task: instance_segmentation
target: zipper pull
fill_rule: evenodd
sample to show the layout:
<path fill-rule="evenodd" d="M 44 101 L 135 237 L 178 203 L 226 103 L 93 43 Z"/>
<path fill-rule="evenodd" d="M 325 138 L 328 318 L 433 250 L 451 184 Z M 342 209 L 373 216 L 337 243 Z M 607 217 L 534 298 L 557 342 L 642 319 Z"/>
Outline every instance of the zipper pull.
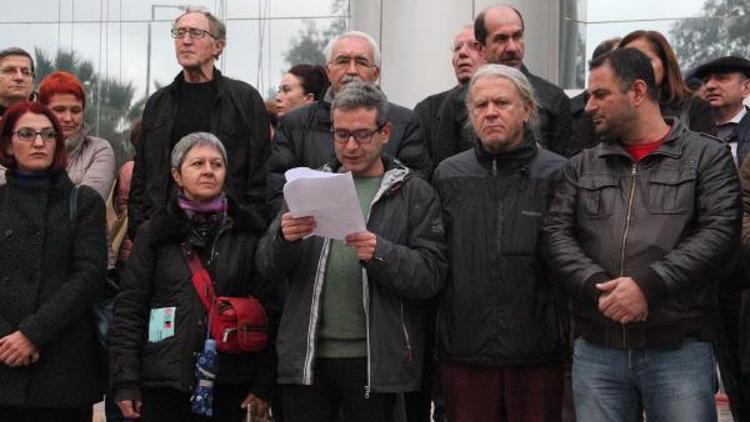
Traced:
<path fill-rule="evenodd" d="M 371 386 L 367 385 L 364 387 L 365 391 L 365 396 L 364 394 L 365 399 L 369 399 L 370 393 L 370 387 Z"/>
<path fill-rule="evenodd" d="M 636 176 L 637 172 L 637 163 L 633 163 L 632 167 L 632 171 L 631 171 L 633 176 Z"/>

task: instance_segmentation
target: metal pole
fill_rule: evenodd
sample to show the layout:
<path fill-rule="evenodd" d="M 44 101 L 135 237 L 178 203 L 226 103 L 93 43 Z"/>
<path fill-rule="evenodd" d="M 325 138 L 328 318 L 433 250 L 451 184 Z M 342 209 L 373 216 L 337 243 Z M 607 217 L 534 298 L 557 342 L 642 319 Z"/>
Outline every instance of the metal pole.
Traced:
<path fill-rule="evenodd" d="M 150 84 L 151 62 L 151 55 L 152 33 L 152 23 L 155 18 L 155 7 L 156 6 L 152 5 L 151 10 L 151 19 L 148 24 L 147 37 L 147 58 L 146 81 L 146 98 L 148 98 L 150 94 Z"/>

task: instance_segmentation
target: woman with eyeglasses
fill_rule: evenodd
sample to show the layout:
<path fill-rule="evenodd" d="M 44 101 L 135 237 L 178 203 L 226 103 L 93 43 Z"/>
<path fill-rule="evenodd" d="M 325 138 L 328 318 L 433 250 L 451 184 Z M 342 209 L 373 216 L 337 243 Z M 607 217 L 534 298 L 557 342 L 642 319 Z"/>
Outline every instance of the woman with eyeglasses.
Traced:
<path fill-rule="evenodd" d="M 106 265 L 106 230 L 104 202 L 94 190 L 86 186 L 75 188 L 66 171 L 66 152 L 62 130 L 54 114 L 43 104 L 23 101 L 7 110 L 0 125 L 0 164 L 6 167 L 6 184 L 0 187 L 0 421 L 76 421 L 91 420 L 92 404 L 101 400 L 103 385 L 98 344 L 92 325 L 91 305 L 103 284 Z"/>
<path fill-rule="evenodd" d="M 106 200 L 110 193 L 115 179 L 115 157 L 113 149 L 108 141 L 91 135 L 89 126 L 83 121 L 86 103 L 86 97 L 81 83 L 74 75 L 61 71 L 56 71 L 44 78 L 39 87 L 39 101 L 50 108 L 60 123 L 68 160 L 67 169 L 70 179 L 77 185 L 83 184 L 91 187 L 95 190 Z"/>

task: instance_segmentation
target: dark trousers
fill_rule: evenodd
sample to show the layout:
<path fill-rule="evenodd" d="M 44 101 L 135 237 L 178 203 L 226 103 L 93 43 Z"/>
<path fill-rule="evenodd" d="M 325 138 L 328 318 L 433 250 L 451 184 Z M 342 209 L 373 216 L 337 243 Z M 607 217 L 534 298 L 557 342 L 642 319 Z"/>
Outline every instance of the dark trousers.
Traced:
<path fill-rule="evenodd" d="M 0 422 L 91 422 L 93 414 L 92 405 L 84 408 L 24 408 L 24 409 L 4 407 L 0 407 Z"/>
<path fill-rule="evenodd" d="M 284 422 L 325 422 L 336 421 L 341 413 L 342 420 L 349 422 L 392 422 L 396 397 L 394 393 L 370 393 L 368 398 L 365 397 L 365 387 L 367 383 L 367 364 L 365 358 L 346 358 L 334 359 L 320 358 L 315 361 L 313 385 L 281 385 Z"/>
<path fill-rule="evenodd" d="M 442 362 L 440 369 L 448 420 L 454 422 L 560 422 L 562 410 L 563 365 L 545 366 L 499 367 L 476 366 Z"/>
<path fill-rule="evenodd" d="M 736 291 L 728 292 L 719 291 L 718 295 L 719 305 L 719 331 L 718 340 L 715 344 L 715 353 L 725 391 L 730 401 L 730 409 L 735 422 L 750 422 L 750 386 L 742 377 L 740 365 L 739 344 L 742 297 L 741 293 Z"/>
<path fill-rule="evenodd" d="M 218 422 L 229 421 L 242 421 L 245 416 L 245 410 L 239 406 L 248 393 L 248 386 L 241 386 L 216 384 L 214 387 L 213 418 L 200 417 L 192 414 L 190 407 L 190 394 L 172 389 L 143 389 L 143 404 L 141 410 L 140 422 L 193 422 L 214 421 Z"/>

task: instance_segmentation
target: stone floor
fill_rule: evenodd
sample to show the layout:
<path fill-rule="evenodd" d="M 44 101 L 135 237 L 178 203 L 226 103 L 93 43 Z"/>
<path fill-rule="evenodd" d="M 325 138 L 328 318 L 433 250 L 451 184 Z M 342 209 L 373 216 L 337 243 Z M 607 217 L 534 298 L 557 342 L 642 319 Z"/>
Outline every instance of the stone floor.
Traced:
<path fill-rule="evenodd" d="M 717 409 L 719 416 L 719 422 L 733 422 L 727 403 L 721 401 L 717 401 Z M 103 413 L 103 405 L 104 404 L 100 403 L 95 406 L 94 411 L 94 415 L 93 422 L 106 422 Z"/>

